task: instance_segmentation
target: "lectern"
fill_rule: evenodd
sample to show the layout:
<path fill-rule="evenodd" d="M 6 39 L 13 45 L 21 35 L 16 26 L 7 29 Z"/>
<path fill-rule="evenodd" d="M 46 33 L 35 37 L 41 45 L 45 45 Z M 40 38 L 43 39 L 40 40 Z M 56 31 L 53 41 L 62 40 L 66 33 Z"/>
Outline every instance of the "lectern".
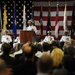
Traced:
<path fill-rule="evenodd" d="M 34 35 L 33 37 L 33 31 L 21 30 L 20 33 L 20 43 L 25 43 L 29 41 L 30 42 L 34 41 L 33 40 Z"/>

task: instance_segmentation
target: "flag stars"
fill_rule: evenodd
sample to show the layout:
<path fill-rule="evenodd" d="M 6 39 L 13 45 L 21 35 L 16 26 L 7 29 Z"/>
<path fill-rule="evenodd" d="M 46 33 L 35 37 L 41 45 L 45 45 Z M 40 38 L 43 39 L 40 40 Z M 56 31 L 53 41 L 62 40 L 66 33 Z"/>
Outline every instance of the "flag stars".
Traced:
<path fill-rule="evenodd" d="M 32 2 L 31 0 L 30 3 Z"/>
<path fill-rule="evenodd" d="M 8 25 L 9 28 L 11 25 Z"/>
<path fill-rule="evenodd" d="M 29 4 L 26 5 L 29 6 Z"/>
<path fill-rule="evenodd" d="M 18 21 L 17 24 L 19 23 Z"/>
<path fill-rule="evenodd" d="M 7 8 L 10 9 L 10 7 Z"/>
<path fill-rule="evenodd" d="M 29 18 L 29 16 L 26 17 Z"/>
<path fill-rule="evenodd" d="M 1 2 L 4 3 L 4 1 Z"/>
<path fill-rule="evenodd" d="M 19 11 L 17 10 L 16 10 L 17 12 Z"/>
<path fill-rule="evenodd" d="M 21 27 L 21 24 L 18 26 Z"/>
<path fill-rule="evenodd" d="M 10 19 L 7 20 L 10 21 Z"/>
<path fill-rule="evenodd" d="M 9 2 L 10 1 L 6 2 L 9 3 Z"/>
<path fill-rule="evenodd" d="M 15 5 L 18 6 L 18 4 Z"/>
<path fill-rule="evenodd" d="M 10 15 L 10 13 L 7 14 Z"/>
<path fill-rule="evenodd" d="M 21 9 L 21 7 L 18 8 Z"/>
<path fill-rule="evenodd" d="M 13 18 L 13 16 L 10 17 Z"/>
<path fill-rule="evenodd" d="M 17 16 L 16 16 L 17 18 L 19 17 Z"/>
<path fill-rule="evenodd" d="M 29 12 L 29 10 L 26 11 Z"/>
<path fill-rule="evenodd" d="M 32 13 L 29 14 L 32 15 Z"/>
<path fill-rule="evenodd" d="M 12 4 L 9 5 L 12 6 Z"/>
<path fill-rule="evenodd" d="M 19 3 L 21 3 L 20 0 Z"/>
<path fill-rule="evenodd" d="M 21 19 L 18 20 L 21 21 Z"/>
<path fill-rule="evenodd" d="M 13 12 L 13 10 L 10 11 Z"/>
<path fill-rule="evenodd" d="M 21 13 L 18 14 L 21 15 Z"/>
<path fill-rule="evenodd" d="M 10 23 L 13 24 L 13 22 Z"/>

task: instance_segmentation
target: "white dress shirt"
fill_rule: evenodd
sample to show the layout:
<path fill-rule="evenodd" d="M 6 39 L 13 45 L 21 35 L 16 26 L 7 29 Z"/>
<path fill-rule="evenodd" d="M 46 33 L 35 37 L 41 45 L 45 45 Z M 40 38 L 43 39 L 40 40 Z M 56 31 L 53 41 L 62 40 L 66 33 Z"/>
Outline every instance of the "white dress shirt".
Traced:
<path fill-rule="evenodd" d="M 60 40 L 61 43 L 62 41 L 65 42 L 71 42 L 71 37 L 69 36 L 62 36 Z"/>
<path fill-rule="evenodd" d="M 37 30 L 36 26 L 32 25 L 30 26 L 28 26 L 26 30 L 33 30 L 37 35 Z"/>
<path fill-rule="evenodd" d="M 49 35 L 45 37 L 43 41 L 44 42 L 48 42 L 52 43 L 54 41 L 54 37 L 53 36 L 49 36 Z"/>
<path fill-rule="evenodd" d="M 8 43 L 12 42 L 12 40 L 11 36 L 7 35 L 3 35 L 1 41 L 3 44 L 4 42 Z"/>
<path fill-rule="evenodd" d="M 16 37 L 16 40 L 15 38 L 14 42 L 19 43 L 20 43 L 20 37 Z"/>

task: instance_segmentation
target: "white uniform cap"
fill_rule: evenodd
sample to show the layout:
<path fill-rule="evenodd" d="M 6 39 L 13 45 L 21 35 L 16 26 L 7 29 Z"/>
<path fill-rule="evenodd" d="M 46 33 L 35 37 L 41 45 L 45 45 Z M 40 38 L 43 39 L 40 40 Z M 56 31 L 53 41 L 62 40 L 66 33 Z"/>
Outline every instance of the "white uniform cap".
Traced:
<path fill-rule="evenodd" d="M 32 20 L 28 20 L 28 23 L 31 23 L 29 22 L 33 23 L 33 21 Z"/>

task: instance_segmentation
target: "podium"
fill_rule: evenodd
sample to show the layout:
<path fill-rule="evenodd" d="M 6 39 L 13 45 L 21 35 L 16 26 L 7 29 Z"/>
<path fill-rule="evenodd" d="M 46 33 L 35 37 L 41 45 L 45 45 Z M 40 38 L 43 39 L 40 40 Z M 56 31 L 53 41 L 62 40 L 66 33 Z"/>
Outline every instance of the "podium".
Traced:
<path fill-rule="evenodd" d="M 20 43 L 33 42 L 34 34 L 33 36 L 33 31 L 21 30 L 20 33 Z"/>

